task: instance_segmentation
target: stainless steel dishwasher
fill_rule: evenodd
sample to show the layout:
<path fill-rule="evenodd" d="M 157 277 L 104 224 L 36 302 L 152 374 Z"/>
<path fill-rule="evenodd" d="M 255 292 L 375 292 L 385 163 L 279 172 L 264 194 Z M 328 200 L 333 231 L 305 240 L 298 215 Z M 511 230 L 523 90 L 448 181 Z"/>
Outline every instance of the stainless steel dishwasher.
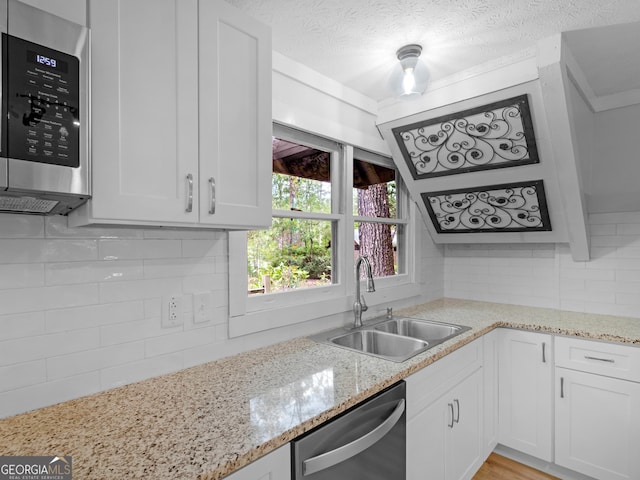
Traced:
<path fill-rule="evenodd" d="M 406 476 L 406 436 L 405 383 L 402 381 L 370 399 L 354 407 L 335 419 L 313 430 L 293 442 L 293 480 L 404 480 Z"/>

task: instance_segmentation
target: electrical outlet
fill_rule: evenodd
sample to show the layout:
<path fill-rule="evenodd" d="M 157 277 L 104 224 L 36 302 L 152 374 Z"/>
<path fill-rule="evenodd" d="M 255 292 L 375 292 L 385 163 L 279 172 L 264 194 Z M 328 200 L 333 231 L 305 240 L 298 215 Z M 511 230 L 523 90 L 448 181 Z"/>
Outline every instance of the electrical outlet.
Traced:
<path fill-rule="evenodd" d="M 182 296 L 174 295 L 163 297 L 162 326 L 162 328 L 171 328 L 181 326 L 183 323 L 183 313 Z"/>
<path fill-rule="evenodd" d="M 209 292 L 199 293 L 193 295 L 193 323 L 198 324 L 205 323 L 213 320 L 213 310 L 212 306 L 213 302 L 213 294 Z"/>

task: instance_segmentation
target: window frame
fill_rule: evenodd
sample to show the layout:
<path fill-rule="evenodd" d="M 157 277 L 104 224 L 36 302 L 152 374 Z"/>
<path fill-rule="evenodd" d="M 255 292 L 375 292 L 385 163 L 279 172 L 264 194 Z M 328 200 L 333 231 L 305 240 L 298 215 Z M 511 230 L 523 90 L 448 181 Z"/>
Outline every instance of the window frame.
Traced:
<path fill-rule="evenodd" d="M 319 136 L 274 123 L 273 136 L 311 146 L 320 150 L 331 151 L 331 169 L 332 213 L 324 213 L 272 210 L 272 216 L 316 220 L 332 220 L 333 224 L 332 242 L 337 244 L 333 249 L 331 285 L 253 296 L 248 296 L 247 265 L 247 232 L 229 232 L 229 334 L 230 338 L 302 322 L 325 316 L 351 312 L 355 296 L 355 280 L 353 246 L 353 225 L 357 221 L 387 223 L 403 225 L 403 238 L 398 237 L 398 261 L 403 261 L 403 268 L 398 264 L 398 275 L 376 278 L 376 293 L 367 295 L 367 303 L 372 306 L 419 295 L 420 290 L 416 280 L 415 267 L 418 253 L 416 249 L 418 230 L 415 223 L 416 215 L 415 207 L 395 165 L 390 158 L 345 144 L 331 141 Z M 353 166 L 355 158 L 391 168 L 397 171 L 397 218 L 383 219 L 353 215 Z M 401 250 L 399 241 L 404 244 Z"/>

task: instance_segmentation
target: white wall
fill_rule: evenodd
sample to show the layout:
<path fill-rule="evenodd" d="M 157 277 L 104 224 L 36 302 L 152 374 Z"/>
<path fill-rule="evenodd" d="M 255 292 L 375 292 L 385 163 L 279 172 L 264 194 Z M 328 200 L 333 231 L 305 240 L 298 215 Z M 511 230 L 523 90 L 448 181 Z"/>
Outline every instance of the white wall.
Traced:
<path fill-rule="evenodd" d="M 325 329 L 344 320 L 339 316 L 229 340 L 227 333 L 227 284 L 228 280 L 227 233 L 182 230 L 118 228 L 67 228 L 66 218 L 0 214 L 0 418 L 10 415 L 177 370 L 233 354 Z M 443 292 L 443 249 L 434 246 L 422 227 L 421 240 L 424 260 L 419 270 L 431 272 L 424 282 L 425 299 L 441 297 Z M 185 327 L 161 329 L 161 297 L 175 292 L 184 293 Z M 199 329 L 192 324 L 192 293 L 210 291 L 214 297 L 214 320 Z"/>
<path fill-rule="evenodd" d="M 447 246 L 445 262 L 445 296 L 503 303 L 554 308 L 573 311 L 624 316 L 640 318 L 640 216 L 640 212 L 623 213 L 591 214 L 589 220 L 591 235 L 591 262 L 573 262 L 567 245 L 471 245 Z"/>

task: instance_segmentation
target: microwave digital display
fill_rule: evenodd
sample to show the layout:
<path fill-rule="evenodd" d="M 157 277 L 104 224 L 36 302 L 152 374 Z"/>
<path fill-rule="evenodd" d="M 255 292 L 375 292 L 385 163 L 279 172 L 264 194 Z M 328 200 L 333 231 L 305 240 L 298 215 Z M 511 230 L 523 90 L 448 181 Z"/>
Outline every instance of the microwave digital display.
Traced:
<path fill-rule="evenodd" d="M 27 50 L 27 61 L 57 70 L 63 73 L 68 73 L 68 64 L 62 59 L 29 50 Z"/>

